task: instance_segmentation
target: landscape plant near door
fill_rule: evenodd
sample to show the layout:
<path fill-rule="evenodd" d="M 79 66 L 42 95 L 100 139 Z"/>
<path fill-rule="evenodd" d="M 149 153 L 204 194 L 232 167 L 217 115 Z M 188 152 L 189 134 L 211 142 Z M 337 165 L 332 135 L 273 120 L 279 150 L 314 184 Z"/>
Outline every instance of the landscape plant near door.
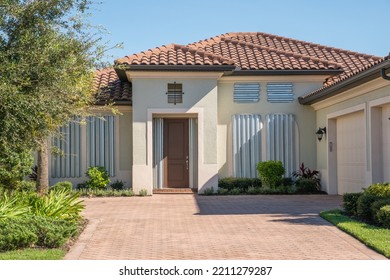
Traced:
<path fill-rule="evenodd" d="M 274 161 L 270 160 L 270 161 L 259 162 L 257 166 L 257 169 L 261 179 L 264 184 L 270 188 L 275 188 L 282 179 L 282 177 L 285 173 L 285 169 L 281 161 Z"/>
<path fill-rule="evenodd" d="M 110 182 L 109 175 L 107 171 L 104 167 L 100 166 L 95 166 L 97 167 L 89 167 L 87 173 L 86 171 L 86 175 L 91 179 L 87 181 L 86 181 L 85 185 L 86 183 L 87 188 L 92 189 L 104 189 Z"/>

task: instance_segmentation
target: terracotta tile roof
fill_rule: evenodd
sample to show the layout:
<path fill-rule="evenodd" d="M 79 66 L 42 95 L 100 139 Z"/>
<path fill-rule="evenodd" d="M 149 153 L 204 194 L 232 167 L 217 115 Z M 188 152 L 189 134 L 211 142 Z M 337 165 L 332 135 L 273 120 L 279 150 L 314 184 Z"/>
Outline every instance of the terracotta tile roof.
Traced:
<path fill-rule="evenodd" d="M 216 54 L 207 52 L 197 49 L 192 48 L 185 46 L 174 44 L 170 44 L 170 45 L 158 47 L 153 49 L 149 49 L 148 51 L 135 54 L 116 60 L 114 64 L 141 65 L 233 65 L 234 61 L 228 57 L 223 57 Z"/>
<path fill-rule="evenodd" d="M 236 67 L 235 72 L 249 73 L 252 71 L 267 70 L 271 71 L 276 70 L 294 71 L 305 70 L 329 70 L 333 72 L 339 70 L 343 72 L 324 81 L 324 88 L 330 86 L 346 79 L 354 74 L 380 62 L 383 58 L 293 39 L 259 32 L 254 33 L 228 33 L 190 44 L 186 46 L 174 44 L 158 47 L 147 51 L 117 59 L 114 67 L 121 65 L 139 67 L 190 67 L 229 66 Z M 96 71 L 95 82 L 96 90 L 100 89 L 98 93 L 102 100 L 110 99 L 116 101 L 126 101 L 131 102 L 131 84 L 119 79 L 113 68 Z"/>
<path fill-rule="evenodd" d="M 95 72 L 94 81 L 94 91 L 96 92 L 99 102 L 105 102 L 110 101 L 119 103 L 120 102 L 125 102 L 131 105 L 132 101 L 132 88 L 130 83 L 126 81 L 121 81 L 117 75 L 117 74 L 113 68 L 106 68 L 104 69 L 100 69 Z"/>

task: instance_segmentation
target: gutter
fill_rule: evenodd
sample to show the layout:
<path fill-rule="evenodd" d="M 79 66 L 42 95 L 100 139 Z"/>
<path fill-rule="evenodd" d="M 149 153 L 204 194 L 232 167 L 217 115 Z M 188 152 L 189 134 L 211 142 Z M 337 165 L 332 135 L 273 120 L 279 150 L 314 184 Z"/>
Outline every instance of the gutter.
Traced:
<path fill-rule="evenodd" d="M 192 71 L 217 72 L 232 71 L 237 67 L 234 65 L 131 65 L 121 64 L 119 65 L 115 65 L 114 68 L 117 72 L 120 71 L 132 70 L 137 71 Z"/>
<path fill-rule="evenodd" d="M 260 76 L 281 75 L 328 75 L 332 76 L 341 74 L 344 71 L 341 69 L 326 69 L 322 70 L 323 69 L 319 70 L 234 70 L 230 76 Z"/>
<path fill-rule="evenodd" d="M 355 87 L 382 76 L 385 79 L 390 80 L 390 77 L 385 74 L 389 73 L 390 65 L 390 60 L 385 60 L 378 64 L 353 76 L 331 86 L 318 91 L 308 95 L 299 97 L 298 100 L 300 104 L 305 105 L 310 105 L 341 93 L 345 91 Z"/>

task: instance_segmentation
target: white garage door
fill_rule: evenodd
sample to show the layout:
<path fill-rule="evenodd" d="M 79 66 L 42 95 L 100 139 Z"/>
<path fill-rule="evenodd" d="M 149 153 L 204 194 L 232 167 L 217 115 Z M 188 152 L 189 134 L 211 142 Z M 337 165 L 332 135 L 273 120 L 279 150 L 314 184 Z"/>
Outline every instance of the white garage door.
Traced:
<path fill-rule="evenodd" d="M 366 168 L 365 164 L 366 160 L 365 143 L 364 111 L 360 111 L 337 118 L 337 171 L 338 193 L 341 194 L 348 192 L 359 192 L 365 185 L 365 180 Z"/>
<path fill-rule="evenodd" d="M 383 152 L 383 176 L 384 182 L 390 182 L 390 118 L 390 105 L 387 105 L 382 108 L 382 134 L 383 140 L 382 138 Z"/>

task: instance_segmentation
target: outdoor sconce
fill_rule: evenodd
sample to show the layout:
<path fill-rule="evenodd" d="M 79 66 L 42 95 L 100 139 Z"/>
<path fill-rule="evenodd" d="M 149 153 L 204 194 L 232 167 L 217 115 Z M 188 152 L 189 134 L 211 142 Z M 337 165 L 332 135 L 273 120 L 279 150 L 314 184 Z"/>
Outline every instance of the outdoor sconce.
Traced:
<path fill-rule="evenodd" d="M 323 137 L 326 133 L 326 127 L 320 128 L 322 127 L 319 127 L 316 133 L 318 141 L 321 141 Z"/>

